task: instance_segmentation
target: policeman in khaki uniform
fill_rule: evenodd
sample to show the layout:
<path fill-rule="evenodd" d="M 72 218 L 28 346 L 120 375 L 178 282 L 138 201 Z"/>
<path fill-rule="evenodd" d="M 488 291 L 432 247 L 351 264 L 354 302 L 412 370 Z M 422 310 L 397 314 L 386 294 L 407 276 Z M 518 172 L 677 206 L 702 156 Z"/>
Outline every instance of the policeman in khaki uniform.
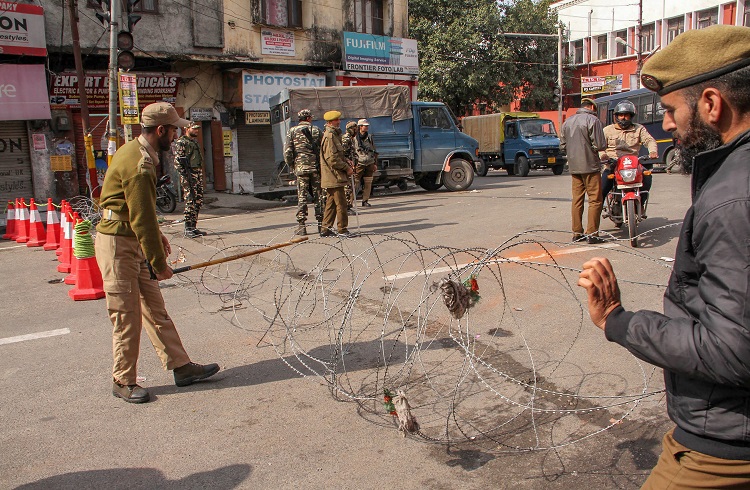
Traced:
<path fill-rule="evenodd" d="M 184 134 L 176 141 L 174 149 L 175 166 L 179 173 L 185 201 L 184 218 L 185 226 L 184 237 L 195 238 L 207 234 L 197 228 L 198 215 L 202 206 L 204 190 L 203 181 L 203 159 L 197 139 L 201 126 L 200 122 L 191 122 L 187 127 Z"/>
<path fill-rule="evenodd" d="M 324 200 L 321 189 L 319 158 L 320 138 L 320 130 L 311 124 L 313 114 L 307 108 L 298 112 L 299 124 L 289 129 L 284 148 L 284 155 L 285 163 L 294 171 L 297 178 L 298 203 L 296 217 L 298 225 L 295 235 L 307 235 L 305 224 L 308 212 L 307 205 L 307 194 L 312 195 L 319 233 L 323 216 Z"/>
<path fill-rule="evenodd" d="M 158 282 L 172 277 L 173 273 L 165 258 L 172 251 L 168 241 L 159 229 L 155 207 L 156 195 L 156 173 L 160 152 L 169 151 L 178 127 L 187 126 L 190 122 L 181 118 L 170 104 L 161 102 L 145 106 L 141 116 L 142 135 L 124 145 L 115 154 L 105 176 L 100 199 L 103 216 L 98 226 L 95 247 L 97 261 L 102 273 L 108 312 L 113 325 L 113 395 L 131 403 L 143 403 L 149 400 L 149 392 L 137 384 L 136 369 L 139 352 L 141 331 L 144 327 L 165 369 L 173 370 L 176 386 L 186 386 L 215 374 L 220 370 L 217 364 L 203 365 L 192 363 L 183 346 L 175 326 L 167 312 Z M 151 278 L 152 271 L 156 280 Z"/>
<path fill-rule="evenodd" d="M 348 225 L 347 204 L 344 189 L 353 173 L 351 166 L 345 161 L 344 150 L 341 140 L 340 118 L 342 114 L 336 110 L 325 112 L 324 117 L 326 121 L 325 130 L 321 144 L 321 174 L 322 186 L 326 193 L 325 211 L 320 236 L 333 236 L 334 221 L 337 226 L 337 232 L 340 236 L 349 237 Z"/>

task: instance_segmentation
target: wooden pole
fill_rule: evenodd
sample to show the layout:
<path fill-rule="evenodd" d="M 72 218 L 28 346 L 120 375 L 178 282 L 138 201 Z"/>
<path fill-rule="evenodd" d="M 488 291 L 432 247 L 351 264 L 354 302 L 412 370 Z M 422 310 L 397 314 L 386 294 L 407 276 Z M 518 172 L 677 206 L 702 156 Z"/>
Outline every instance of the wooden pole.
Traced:
<path fill-rule="evenodd" d="M 223 263 L 258 254 L 284 247 L 305 241 L 309 238 L 305 236 L 295 238 L 290 241 L 277 244 L 261 248 L 235 255 L 221 258 L 196 264 L 173 269 L 173 273 L 179 273 Z"/>

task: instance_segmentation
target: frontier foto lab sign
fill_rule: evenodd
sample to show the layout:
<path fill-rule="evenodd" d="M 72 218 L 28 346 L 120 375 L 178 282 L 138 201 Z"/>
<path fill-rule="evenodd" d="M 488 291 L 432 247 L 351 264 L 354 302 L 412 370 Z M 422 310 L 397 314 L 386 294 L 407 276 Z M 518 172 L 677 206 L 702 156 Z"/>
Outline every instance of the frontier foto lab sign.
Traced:
<path fill-rule="evenodd" d="M 343 61 L 344 69 L 350 71 L 359 71 L 394 74 L 419 74 L 417 43 L 416 40 L 350 32 L 343 32 L 344 40 Z"/>

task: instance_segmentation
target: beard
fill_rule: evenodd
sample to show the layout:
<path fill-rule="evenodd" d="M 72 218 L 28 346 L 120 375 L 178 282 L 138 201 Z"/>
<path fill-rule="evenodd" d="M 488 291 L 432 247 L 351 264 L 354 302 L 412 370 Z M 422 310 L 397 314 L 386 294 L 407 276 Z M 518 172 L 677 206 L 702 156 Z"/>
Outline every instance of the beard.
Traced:
<path fill-rule="evenodd" d="M 163 152 L 167 152 L 170 151 L 171 147 L 171 142 L 169 132 L 167 132 L 163 135 L 158 137 L 158 140 L 159 150 Z"/>
<path fill-rule="evenodd" d="M 703 122 L 698 113 L 697 106 L 691 107 L 691 120 L 687 128 L 676 147 L 676 153 L 675 157 L 679 164 L 685 174 L 692 174 L 693 168 L 694 158 L 700 153 L 718 148 L 723 145 L 722 137 L 714 128 Z"/>

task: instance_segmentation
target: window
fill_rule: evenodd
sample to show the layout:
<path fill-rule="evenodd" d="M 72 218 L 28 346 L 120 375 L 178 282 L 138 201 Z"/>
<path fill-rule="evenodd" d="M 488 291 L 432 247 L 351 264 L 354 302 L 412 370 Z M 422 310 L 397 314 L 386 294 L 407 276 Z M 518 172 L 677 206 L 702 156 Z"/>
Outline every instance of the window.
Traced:
<path fill-rule="evenodd" d="M 616 41 L 615 43 L 616 51 L 615 56 L 618 57 L 627 56 L 627 47 L 626 45 Z M 623 42 L 627 42 L 627 30 L 624 30 L 615 32 L 615 38 L 623 39 Z"/>
<path fill-rule="evenodd" d="M 584 62 L 583 57 L 583 40 L 579 40 L 575 42 L 574 43 L 574 58 L 573 63 L 576 64 L 580 64 Z"/>
<path fill-rule="evenodd" d="M 718 8 L 714 8 L 697 12 L 697 25 L 696 23 L 698 29 L 704 28 L 718 23 Z"/>
<path fill-rule="evenodd" d="M 427 107 L 420 110 L 421 127 L 427 127 L 443 129 L 452 129 L 452 125 L 450 119 L 444 111 L 442 107 Z"/>
<path fill-rule="evenodd" d="M 134 12 L 143 13 L 158 14 L 158 0 L 140 0 L 137 4 L 133 6 L 132 11 Z M 97 0 L 87 0 L 87 7 L 90 8 L 97 9 L 101 8 Z M 122 5 L 121 8 L 121 12 L 125 12 L 128 0 L 121 0 Z"/>
<path fill-rule="evenodd" d="M 649 124 L 653 122 L 654 114 L 654 94 L 648 94 L 640 97 L 636 100 L 631 101 L 636 105 L 638 111 L 637 118 L 637 122 L 641 124 Z"/>
<path fill-rule="evenodd" d="M 302 5 L 301 0 L 260 0 L 260 16 L 259 23 L 274 26 L 302 28 Z"/>
<path fill-rule="evenodd" d="M 747 27 L 750 27 L 750 1 L 746 1 L 744 9 L 744 18 L 743 25 Z"/>
<path fill-rule="evenodd" d="M 684 17 L 679 17 L 677 18 L 669 19 L 667 22 L 667 43 L 671 43 L 674 39 L 678 35 L 684 32 Z"/>
<path fill-rule="evenodd" d="M 656 101 L 655 107 L 654 118 L 654 122 L 659 122 L 663 121 L 664 117 L 665 110 L 662 104 L 660 99 Z"/>
<path fill-rule="evenodd" d="M 355 22 L 355 26 L 356 32 L 373 34 L 378 35 L 384 35 L 383 8 L 383 0 L 354 0 Z"/>
<path fill-rule="evenodd" d="M 597 37 L 596 36 L 597 53 L 596 60 L 602 60 L 607 58 L 607 35 L 602 35 Z"/>
<path fill-rule="evenodd" d="M 640 51 L 643 53 L 652 51 L 655 47 L 655 28 L 654 24 L 650 24 L 642 27 L 641 32 L 641 36 L 642 42 Z"/>

